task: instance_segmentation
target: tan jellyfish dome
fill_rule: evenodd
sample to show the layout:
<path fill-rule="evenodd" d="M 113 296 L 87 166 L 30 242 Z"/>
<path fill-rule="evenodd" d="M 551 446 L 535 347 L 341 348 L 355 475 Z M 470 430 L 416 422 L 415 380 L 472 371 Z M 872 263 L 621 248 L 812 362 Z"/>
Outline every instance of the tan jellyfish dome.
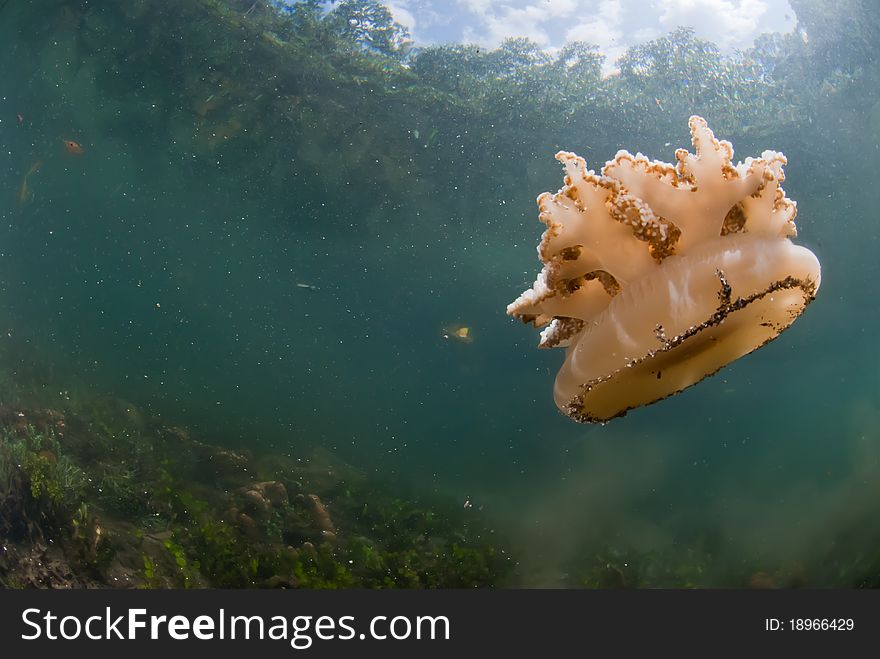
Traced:
<path fill-rule="evenodd" d="M 566 347 L 566 359 L 556 378 L 554 397 L 559 408 L 578 422 L 603 422 L 676 393 L 775 338 L 794 321 L 814 298 L 820 283 L 820 263 L 810 250 L 794 244 L 796 205 L 782 190 L 784 155 L 770 150 L 734 166 L 732 144 L 716 139 L 703 118 L 692 115 L 689 124 L 696 155 L 679 148 L 675 166 L 622 151 L 597 174 L 587 170 L 584 159 L 564 151 L 555 156 L 566 168 L 565 186 L 555 194 L 545 193 L 538 198 L 541 221 L 547 226 L 537 252 L 545 265 L 533 286 L 507 307 L 508 314 L 544 327 L 539 347 Z"/>

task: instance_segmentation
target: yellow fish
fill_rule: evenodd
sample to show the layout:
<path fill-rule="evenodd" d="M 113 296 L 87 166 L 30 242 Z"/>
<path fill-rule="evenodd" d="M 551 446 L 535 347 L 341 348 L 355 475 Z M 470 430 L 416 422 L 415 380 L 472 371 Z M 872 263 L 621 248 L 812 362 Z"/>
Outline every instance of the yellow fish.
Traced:
<path fill-rule="evenodd" d="M 445 339 L 452 339 L 466 343 L 471 343 L 473 340 L 470 327 L 463 325 L 451 325 L 453 326 L 443 327 L 441 336 Z"/>

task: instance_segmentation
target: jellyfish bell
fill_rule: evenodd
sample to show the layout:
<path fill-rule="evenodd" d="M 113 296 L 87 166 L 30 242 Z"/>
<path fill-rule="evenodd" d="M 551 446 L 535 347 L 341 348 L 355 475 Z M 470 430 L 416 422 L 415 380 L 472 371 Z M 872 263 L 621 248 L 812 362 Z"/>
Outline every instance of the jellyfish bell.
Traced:
<path fill-rule="evenodd" d="M 586 326 L 578 342 L 571 347 L 553 389 L 557 405 L 578 421 L 606 421 L 636 407 L 657 401 L 680 391 L 772 340 L 791 324 L 813 298 L 818 284 L 818 262 L 811 252 L 786 240 L 767 242 L 746 234 L 726 245 L 679 257 L 671 257 L 657 271 L 656 278 L 639 280 L 616 296 L 604 311 Z"/>
<path fill-rule="evenodd" d="M 541 221 L 547 226 L 537 252 L 545 265 L 533 286 L 507 307 L 508 314 L 543 328 L 539 347 L 566 347 L 566 357 L 554 384 L 556 406 L 578 422 L 604 422 L 679 392 L 774 339 L 800 315 L 815 296 L 820 283 L 820 264 L 808 248 L 794 244 L 796 205 L 782 190 L 784 156 L 772 150 L 733 166 L 731 143 L 717 140 L 703 119 L 694 115 L 689 122 L 695 154 L 679 148 L 674 166 L 622 151 L 597 174 L 587 170 L 585 160 L 569 152 L 556 154 L 566 171 L 564 187 L 555 194 L 545 193 L 538 198 Z"/>

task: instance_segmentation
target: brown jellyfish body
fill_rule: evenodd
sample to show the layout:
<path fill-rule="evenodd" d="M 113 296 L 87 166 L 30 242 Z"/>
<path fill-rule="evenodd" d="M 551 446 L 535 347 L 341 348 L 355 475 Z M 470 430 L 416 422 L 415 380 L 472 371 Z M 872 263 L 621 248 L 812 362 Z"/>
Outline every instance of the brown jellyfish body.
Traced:
<path fill-rule="evenodd" d="M 696 155 L 679 148 L 675 166 L 622 151 L 597 174 L 586 170 L 585 160 L 565 151 L 556 155 L 566 168 L 565 186 L 554 195 L 547 192 L 538 198 L 541 220 L 547 227 L 537 251 L 545 266 L 533 286 L 507 307 L 510 315 L 543 327 L 540 347 L 566 347 L 566 358 L 554 385 L 554 399 L 561 410 L 579 422 L 604 422 L 679 392 L 775 338 L 799 316 L 815 296 L 820 283 L 820 263 L 811 251 L 794 243 L 796 206 L 782 191 L 784 155 L 771 151 L 733 166 L 731 143 L 717 140 L 702 118 L 693 116 L 689 122 Z"/>

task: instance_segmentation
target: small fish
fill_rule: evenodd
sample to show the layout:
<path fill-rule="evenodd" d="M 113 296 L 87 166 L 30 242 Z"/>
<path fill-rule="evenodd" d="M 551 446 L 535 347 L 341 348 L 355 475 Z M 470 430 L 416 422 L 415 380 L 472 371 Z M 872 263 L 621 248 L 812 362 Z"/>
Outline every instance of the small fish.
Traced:
<path fill-rule="evenodd" d="M 444 339 L 452 339 L 466 343 L 471 343 L 473 340 L 469 326 L 459 325 L 453 325 L 455 326 L 444 327 L 441 334 Z"/>
<path fill-rule="evenodd" d="M 38 171 L 43 164 L 42 160 L 37 160 L 33 163 L 24 177 L 19 191 L 18 200 L 19 207 L 25 205 L 32 197 L 28 181 L 29 177 Z"/>
<path fill-rule="evenodd" d="M 305 283 L 297 282 L 296 285 L 299 288 L 306 289 L 314 291 L 318 290 L 317 286 Z"/>
<path fill-rule="evenodd" d="M 38 171 L 41 167 L 44 162 L 41 159 L 35 160 L 24 177 L 27 178 Z"/>
<path fill-rule="evenodd" d="M 68 139 L 63 139 L 62 142 L 67 152 L 74 155 L 82 155 L 86 150 L 78 143 L 72 140 Z"/>
<path fill-rule="evenodd" d="M 25 177 L 20 187 L 18 198 L 18 205 L 23 206 L 30 200 L 31 196 L 27 180 Z"/>
<path fill-rule="evenodd" d="M 24 117 L 21 113 L 17 113 L 16 118 L 19 126 L 23 126 L 25 121 Z"/>

